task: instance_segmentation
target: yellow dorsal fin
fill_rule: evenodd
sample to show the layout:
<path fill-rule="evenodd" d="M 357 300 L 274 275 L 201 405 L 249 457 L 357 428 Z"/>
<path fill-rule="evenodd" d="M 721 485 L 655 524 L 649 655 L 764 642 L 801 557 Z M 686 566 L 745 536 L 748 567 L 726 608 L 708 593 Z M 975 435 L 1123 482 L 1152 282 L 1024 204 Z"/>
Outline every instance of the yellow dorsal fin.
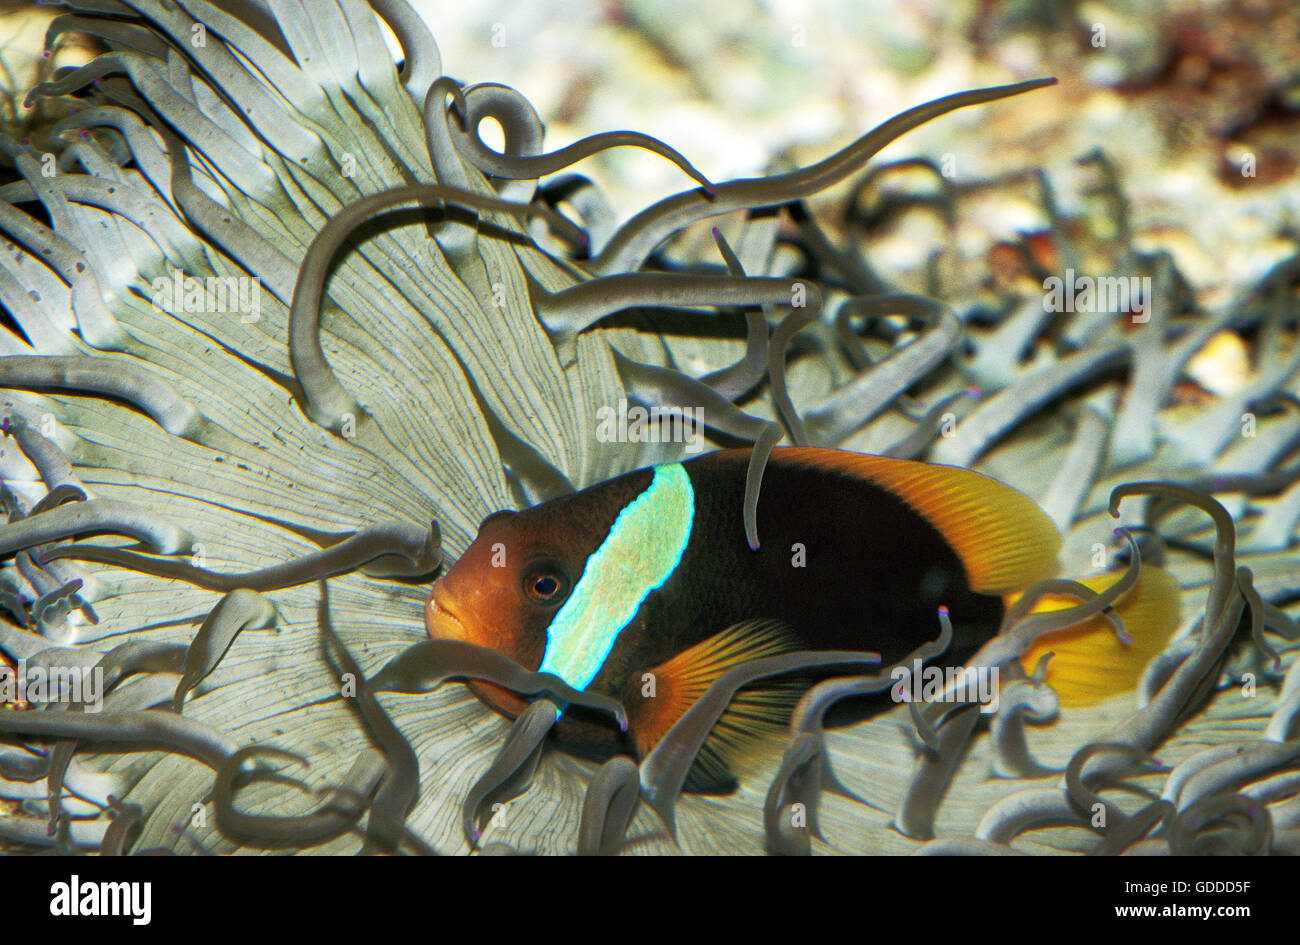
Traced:
<path fill-rule="evenodd" d="M 743 621 L 685 650 L 650 670 L 655 680 L 655 695 L 629 707 L 630 722 L 640 753 L 643 758 L 719 677 L 734 667 L 750 661 L 799 649 L 799 640 L 786 624 L 772 620 Z M 738 757 L 756 741 L 781 731 L 801 688 L 789 681 L 766 681 L 738 692 L 705 741 L 689 782 L 727 780 Z"/>
<path fill-rule="evenodd" d="M 1045 679 L 1058 694 L 1062 707 L 1084 707 L 1135 689 L 1148 662 L 1165 648 L 1178 624 L 1180 609 L 1179 583 L 1166 571 L 1143 563 L 1137 584 L 1116 602 L 1115 609 L 1132 641 L 1126 644 L 1119 640 L 1111 623 L 1099 616 L 1078 627 L 1041 637 L 1020 659 L 1027 671 L 1032 671 L 1043 655 L 1053 653 Z M 1050 612 L 1077 605 L 1077 599 L 1049 594 L 1035 606 L 1033 613 Z M 1080 583 L 1100 593 L 1120 579 L 1120 573 L 1109 573 L 1081 579 Z"/>
<path fill-rule="evenodd" d="M 772 461 L 787 461 L 835 471 L 867 480 L 897 495 L 938 530 L 963 563 L 972 591 L 991 595 L 1003 595 L 1055 575 L 1061 539 L 1053 522 L 1033 500 L 1006 484 L 964 468 L 823 449 L 791 448 L 775 451 Z"/>

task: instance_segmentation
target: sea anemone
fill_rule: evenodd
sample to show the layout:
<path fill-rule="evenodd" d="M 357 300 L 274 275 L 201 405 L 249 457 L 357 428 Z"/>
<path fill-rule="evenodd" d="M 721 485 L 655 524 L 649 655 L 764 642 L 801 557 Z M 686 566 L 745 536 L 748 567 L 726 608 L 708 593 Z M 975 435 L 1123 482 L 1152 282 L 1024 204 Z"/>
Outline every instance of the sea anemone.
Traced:
<path fill-rule="evenodd" d="M 1145 322 L 1108 309 L 1048 317 L 1040 295 L 992 309 L 900 291 L 875 274 L 856 239 L 838 242 L 803 201 L 861 171 L 880 149 L 923 121 L 1046 86 L 1050 79 L 958 93 L 909 108 L 816 165 L 765 178 L 714 183 L 665 143 L 624 131 L 546 154 L 540 118 L 518 91 L 448 78 L 432 35 L 402 0 L 332 0 L 280 17 L 253 3 L 244 18 L 205 0 L 70 0 L 50 36 L 73 29 L 101 40 L 109 51 L 32 89 L 30 100 L 61 98 L 68 115 L 28 140 L 3 142 L 18 178 L 0 188 L 4 507 L 0 651 L 31 666 L 99 668 L 107 695 L 95 713 L 50 692 L 45 704 L 0 713 L 0 795 L 19 802 L 0 819 L 0 838 L 25 846 L 136 851 L 466 852 L 477 844 L 526 852 L 1256 852 L 1300 849 L 1297 627 L 1282 609 L 1300 598 L 1292 557 L 1296 525 L 1297 254 L 1211 312 L 1200 307 L 1167 253 L 1139 253 L 1125 232 L 1101 253 L 1055 217 L 1050 180 L 1039 180 L 1058 257 L 1152 279 Z M 753 512 L 763 456 L 780 439 L 982 468 L 1036 497 L 1066 535 L 1065 574 L 1162 559 L 1183 585 L 1184 626 L 1132 696 L 1058 713 L 1046 664 L 1025 657 L 1053 632 L 1103 614 L 1119 594 L 1051 584 L 1026 595 L 1074 594 L 1073 610 L 1020 613 L 971 662 L 999 668 L 1016 685 L 989 726 L 971 706 L 908 705 L 848 727 L 823 730 L 832 703 L 888 688 L 885 667 L 819 682 L 795 710 L 788 744 L 772 743 L 727 797 L 678 796 L 695 749 L 734 691 L 758 677 L 832 661 L 810 653 L 758 661 L 722 681 L 639 767 L 624 757 L 599 766 L 544 747 L 553 707 L 542 699 L 511 726 L 448 678 L 483 674 L 532 693 L 557 691 L 558 682 L 422 640 L 427 581 L 469 544 L 480 519 L 683 455 L 682 442 L 610 443 L 596 433 L 600 411 L 626 400 L 671 411 L 702 407 L 712 446 L 757 444 L 744 518 L 752 545 L 763 538 Z M 616 145 L 649 149 L 681 168 L 686 190 L 619 222 L 589 179 L 557 173 L 588 154 Z M 1256 383 L 1189 409 L 1175 391 L 1189 359 L 1225 330 L 1256 338 Z M 683 235 L 726 213 L 738 236 L 703 257 Z M 960 215 L 964 198 L 1014 180 L 947 188 L 939 206 Z M 488 149 L 477 130 L 490 117 L 504 129 L 505 152 Z M 923 658 L 939 655 L 951 630 L 943 613 Z M 381 22 L 401 43 L 400 70 L 386 50 Z"/>

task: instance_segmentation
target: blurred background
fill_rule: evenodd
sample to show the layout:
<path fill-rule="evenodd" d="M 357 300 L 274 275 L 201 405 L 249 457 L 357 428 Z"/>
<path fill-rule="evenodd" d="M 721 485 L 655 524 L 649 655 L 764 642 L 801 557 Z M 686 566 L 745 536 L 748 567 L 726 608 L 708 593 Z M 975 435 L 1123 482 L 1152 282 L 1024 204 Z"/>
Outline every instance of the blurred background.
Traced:
<path fill-rule="evenodd" d="M 499 81 L 523 91 L 546 122 L 548 149 L 599 131 L 631 128 L 657 136 L 680 150 L 713 181 L 818 161 L 906 107 L 957 91 L 1045 76 L 1059 77 L 1059 86 L 946 116 L 904 136 L 880 160 L 926 155 L 959 184 L 1039 167 L 1047 173 L 1062 211 L 1094 227 L 1127 226 L 1137 249 L 1166 248 L 1208 305 L 1293 251 L 1300 210 L 1300 5 L 1293 0 L 758 0 L 497 0 L 476 3 L 410 0 L 432 26 L 447 73 L 467 83 Z M 1045 226 L 1040 196 L 1030 190 L 986 204 L 967 204 L 958 227 L 904 218 L 886 220 L 873 249 L 872 263 L 903 282 L 923 267 L 937 241 L 956 246 L 958 258 L 988 257 L 991 246 Z M 21 107 L 21 94 L 41 67 L 44 30 L 58 9 L 7 1 L 0 8 L 3 84 L 10 91 L 1 118 L 21 135 L 34 116 Z M 602 183 L 621 217 L 687 185 L 678 170 L 645 151 L 618 149 L 586 161 L 579 169 Z M 82 61 L 92 52 L 67 35 L 54 60 L 62 66 Z M 1123 222 L 1110 186 L 1097 175 L 1112 174 L 1127 203 Z M 849 184 L 819 196 L 821 205 L 843 204 Z M 1109 165 L 1077 163 L 1100 146 Z M 898 187 L 934 187 L 921 177 Z"/>

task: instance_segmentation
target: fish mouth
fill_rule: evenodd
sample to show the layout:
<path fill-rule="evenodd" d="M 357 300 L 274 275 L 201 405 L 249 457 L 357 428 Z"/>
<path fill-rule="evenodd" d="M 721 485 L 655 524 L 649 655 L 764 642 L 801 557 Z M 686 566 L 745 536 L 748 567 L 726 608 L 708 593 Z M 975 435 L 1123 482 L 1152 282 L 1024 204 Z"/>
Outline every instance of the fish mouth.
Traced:
<path fill-rule="evenodd" d="M 435 583 L 426 610 L 426 629 L 430 637 L 436 639 L 453 639 L 473 643 L 468 627 L 449 607 L 445 592 L 439 585 Z"/>

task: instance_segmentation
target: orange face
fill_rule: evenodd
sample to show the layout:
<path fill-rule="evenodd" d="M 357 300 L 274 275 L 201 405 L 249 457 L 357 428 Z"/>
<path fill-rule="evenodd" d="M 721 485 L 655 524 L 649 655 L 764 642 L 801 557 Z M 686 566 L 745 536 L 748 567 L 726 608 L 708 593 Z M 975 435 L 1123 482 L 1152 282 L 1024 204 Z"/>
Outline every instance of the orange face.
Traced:
<path fill-rule="evenodd" d="M 540 667 L 546 652 L 548 628 L 582 577 L 588 558 L 599 548 L 624 505 L 646 488 L 651 475 L 644 470 L 520 511 L 499 511 L 484 519 L 473 542 L 451 568 L 435 583 L 424 614 L 430 638 L 459 640 L 493 649 L 532 671 Z M 527 703 L 488 683 L 471 683 L 473 690 L 498 710 L 514 715 Z"/>
<path fill-rule="evenodd" d="M 528 669 L 536 669 L 544 658 L 548 626 L 571 592 L 576 579 L 580 578 L 583 560 L 575 561 L 555 548 L 555 539 L 547 540 L 533 510 L 522 512 L 500 511 L 484 519 L 475 540 L 445 576 L 435 582 L 426 609 L 426 628 L 431 638 L 461 640 L 500 651 Z"/>

